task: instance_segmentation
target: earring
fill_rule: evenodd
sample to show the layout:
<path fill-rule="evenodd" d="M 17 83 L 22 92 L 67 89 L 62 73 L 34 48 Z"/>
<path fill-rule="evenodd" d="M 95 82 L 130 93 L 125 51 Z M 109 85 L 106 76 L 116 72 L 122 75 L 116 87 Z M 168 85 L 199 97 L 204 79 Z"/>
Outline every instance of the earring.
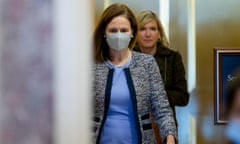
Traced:
<path fill-rule="evenodd" d="M 162 40 L 161 37 L 158 38 L 159 42 L 163 41 Z"/>

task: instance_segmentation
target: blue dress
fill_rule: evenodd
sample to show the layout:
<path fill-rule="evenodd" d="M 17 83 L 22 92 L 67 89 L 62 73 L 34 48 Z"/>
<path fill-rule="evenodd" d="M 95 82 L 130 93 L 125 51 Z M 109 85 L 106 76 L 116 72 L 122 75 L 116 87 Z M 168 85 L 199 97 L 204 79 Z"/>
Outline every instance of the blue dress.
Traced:
<path fill-rule="evenodd" d="M 129 62 L 124 65 L 119 67 L 115 66 L 108 62 L 105 62 L 107 66 L 114 69 L 113 81 L 112 83 L 111 96 L 110 100 L 109 111 L 108 110 L 106 121 L 103 127 L 102 135 L 100 139 L 100 144 L 137 144 L 137 135 L 134 118 L 133 107 L 130 94 L 124 70 L 124 68 L 128 67 L 131 62 L 130 60 Z"/>

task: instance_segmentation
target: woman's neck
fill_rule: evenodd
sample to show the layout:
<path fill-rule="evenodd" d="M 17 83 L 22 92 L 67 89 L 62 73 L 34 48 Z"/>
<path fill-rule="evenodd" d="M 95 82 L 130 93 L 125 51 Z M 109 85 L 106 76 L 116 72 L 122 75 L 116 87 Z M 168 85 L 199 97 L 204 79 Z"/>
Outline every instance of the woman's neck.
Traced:
<path fill-rule="evenodd" d="M 131 51 L 127 48 L 128 49 L 125 49 L 121 51 L 110 50 L 110 61 L 113 65 L 120 66 L 124 65 L 126 63 L 131 59 L 131 55 L 132 55 Z"/>
<path fill-rule="evenodd" d="M 157 47 L 156 46 L 151 48 L 149 47 L 140 47 L 141 52 L 145 53 L 146 54 L 155 55 L 156 51 L 157 51 Z"/>

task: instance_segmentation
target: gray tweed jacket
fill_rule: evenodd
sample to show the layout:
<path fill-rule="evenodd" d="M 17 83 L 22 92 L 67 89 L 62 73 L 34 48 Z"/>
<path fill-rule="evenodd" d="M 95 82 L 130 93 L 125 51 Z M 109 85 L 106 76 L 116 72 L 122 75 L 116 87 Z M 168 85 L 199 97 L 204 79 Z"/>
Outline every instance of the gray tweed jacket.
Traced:
<path fill-rule="evenodd" d="M 167 135 L 172 135 L 177 139 L 177 134 L 176 125 L 173 117 L 173 113 L 168 101 L 161 76 L 156 62 L 152 56 L 136 52 L 133 52 L 132 61 L 128 68 L 124 68 L 129 88 L 130 89 L 131 99 L 133 103 L 134 113 L 139 144 L 151 144 L 155 143 L 155 139 L 151 125 L 151 118 L 149 114 L 151 110 L 153 115 L 155 123 L 157 123 L 163 140 L 165 139 Z M 98 144 L 101 137 L 101 132 L 106 119 L 109 106 L 112 77 L 114 72 L 114 70 L 110 68 L 103 63 L 95 64 L 95 80 L 94 87 L 95 91 L 94 96 L 94 114 L 93 125 L 94 143 Z"/>

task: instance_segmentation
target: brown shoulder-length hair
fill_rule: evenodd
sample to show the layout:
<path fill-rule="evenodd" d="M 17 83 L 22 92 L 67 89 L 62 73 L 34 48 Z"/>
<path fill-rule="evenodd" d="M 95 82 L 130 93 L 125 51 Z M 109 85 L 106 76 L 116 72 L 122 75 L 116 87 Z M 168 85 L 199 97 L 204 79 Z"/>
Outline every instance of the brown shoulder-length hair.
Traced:
<path fill-rule="evenodd" d="M 137 19 L 139 25 L 139 29 L 143 28 L 145 24 L 149 23 L 150 21 L 155 20 L 157 24 L 158 29 L 160 34 L 160 40 L 159 38 L 158 43 L 162 46 L 160 47 L 169 48 L 169 42 L 167 38 L 162 24 L 157 15 L 153 12 L 149 10 L 146 11 L 143 11 L 138 14 Z"/>
<path fill-rule="evenodd" d="M 133 38 L 132 38 L 130 42 L 129 47 L 131 49 L 135 46 L 136 38 L 138 30 L 137 20 L 136 19 L 133 12 L 132 12 L 130 8 L 123 4 L 117 3 L 111 5 L 106 9 L 105 9 L 101 16 L 99 21 L 95 29 L 93 38 L 94 58 L 95 63 L 99 63 L 104 61 L 110 59 L 109 47 L 106 41 L 105 34 L 105 30 L 107 26 L 112 20 L 114 18 L 118 16 L 125 16 L 129 21 L 131 25 Z"/>

